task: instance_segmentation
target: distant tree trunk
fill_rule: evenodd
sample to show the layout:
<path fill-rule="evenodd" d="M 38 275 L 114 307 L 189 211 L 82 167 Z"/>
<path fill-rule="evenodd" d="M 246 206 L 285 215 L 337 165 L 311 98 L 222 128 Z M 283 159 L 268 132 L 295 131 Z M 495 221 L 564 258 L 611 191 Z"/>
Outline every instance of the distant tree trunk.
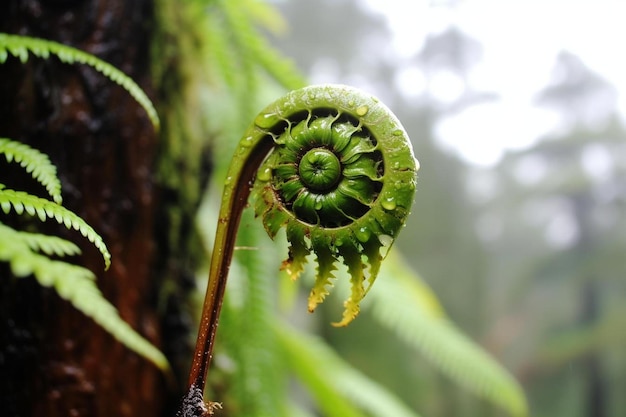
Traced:
<path fill-rule="evenodd" d="M 607 385 L 605 373 L 603 369 L 603 357 L 599 351 L 591 351 L 581 359 L 585 382 L 586 415 L 597 417 L 606 417 L 608 413 L 608 395 L 610 391 Z M 575 250 L 581 258 L 585 258 L 597 244 L 595 240 L 594 227 L 591 221 L 593 200 L 586 192 L 571 197 L 575 217 L 579 232 L 579 238 Z M 601 312 L 601 294 L 598 277 L 594 276 L 577 277 L 584 280 L 581 292 L 580 326 L 591 328 L 598 323 Z"/>
<path fill-rule="evenodd" d="M 163 328 L 157 307 L 161 268 L 168 264 L 169 249 L 159 230 L 165 228 L 162 201 L 154 181 L 155 160 L 158 150 L 157 136 L 143 110 L 124 90 L 92 69 L 81 65 L 66 65 L 53 58 L 46 60 L 31 57 L 26 65 L 13 58 L 0 67 L 0 136 L 18 139 L 47 153 L 58 168 L 63 185 L 64 205 L 81 216 L 102 235 L 112 254 L 112 267 L 105 274 L 101 255 L 79 236 L 47 222 L 45 227 L 82 245 L 83 254 L 77 262 L 96 272 L 99 287 L 131 325 L 158 346 L 162 346 Z M 5 267 L 0 274 L 0 412 L 2 416 L 108 416 L 167 416 L 178 393 L 165 383 L 165 378 L 153 365 L 121 345 L 92 321 L 56 295 L 55 291 L 39 286 L 33 278 L 13 279 Z M 150 38 L 154 22 L 152 0 L 9 0 L 0 5 L 0 31 L 52 39 L 96 55 L 121 69 L 136 81 L 152 96 L 150 76 Z M 35 194 L 42 194 L 35 184 L 25 183 L 24 189 Z"/>

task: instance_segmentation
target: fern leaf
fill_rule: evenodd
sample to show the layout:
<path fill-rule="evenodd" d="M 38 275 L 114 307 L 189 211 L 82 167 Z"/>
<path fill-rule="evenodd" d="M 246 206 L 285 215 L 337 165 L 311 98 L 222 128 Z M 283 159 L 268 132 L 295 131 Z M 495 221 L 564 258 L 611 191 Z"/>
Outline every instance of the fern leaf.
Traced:
<path fill-rule="evenodd" d="M 240 52 L 243 62 L 255 63 L 259 65 L 273 78 L 280 84 L 288 89 L 294 89 L 301 88 L 305 83 L 299 72 L 290 60 L 284 57 L 269 44 L 254 28 L 254 23 L 248 13 L 245 13 L 245 8 L 241 7 L 237 2 L 227 1 L 220 2 L 225 18 L 225 22 L 230 29 L 236 49 Z"/>
<path fill-rule="evenodd" d="M 32 216 L 37 216 L 41 221 L 45 221 L 47 218 L 54 219 L 60 224 L 64 224 L 68 229 L 72 228 L 78 231 L 85 237 L 99 250 L 103 257 L 105 264 L 105 269 L 109 268 L 111 261 L 111 256 L 103 240 L 99 234 L 81 218 L 76 214 L 60 205 L 48 200 L 31 195 L 25 192 L 2 188 L 0 191 L 0 207 L 7 215 L 12 207 L 19 216 L 25 211 Z"/>
<path fill-rule="evenodd" d="M 152 362 L 161 369 L 165 371 L 169 369 L 169 364 L 163 354 L 153 345 L 134 330 L 119 315 L 115 307 L 106 300 L 97 287 L 93 273 L 86 268 L 64 262 L 51 259 L 34 251 L 34 248 L 50 247 L 52 252 L 59 254 L 72 254 L 74 249 L 69 242 L 61 243 L 53 237 L 18 231 L 0 223 L 0 261 L 9 263 L 12 273 L 17 277 L 25 277 L 32 274 L 42 286 L 51 287 L 63 298 L 67 300 L 76 308 L 92 319 L 124 345 Z"/>
<path fill-rule="evenodd" d="M 239 367 L 234 387 L 238 387 L 239 396 L 238 402 L 243 407 L 243 414 L 258 415 L 281 415 L 280 411 L 284 406 L 284 394 L 280 369 L 282 358 L 277 354 L 275 338 L 271 328 L 272 314 L 274 309 L 273 282 L 264 272 L 272 268 L 263 264 L 270 260 L 279 258 L 270 256 L 268 252 L 253 249 L 240 251 L 236 255 L 236 261 L 245 279 L 244 299 L 239 312 L 243 317 L 254 317 L 254 320 L 239 320 L 239 333 L 245 337 L 238 349 L 238 361 Z M 247 212 L 242 220 L 244 224 L 251 224 L 238 232 L 238 243 L 248 247 L 256 247 L 264 235 L 260 225 L 255 222 L 251 212 Z"/>
<path fill-rule="evenodd" d="M 72 47 L 52 41 L 24 36 L 0 33 L 0 63 L 5 62 L 9 54 L 15 56 L 23 63 L 27 61 L 29 52 L 38 57 L 46 59 L 52 54 L 63 62 L 69 64 L 78 63 L 90 66 L 126 90 L 146 111 L 155 129 L 159 130 L 160 122 L 157 113 L 151 101 L 142 89 L 128 76 L 110 64 L 90 54 Z"/>
<path fill-rule="evenodd" d="M 74 243 L 64 239 L 54 236 L 32 233 L 24 233 L 23 236 L 24 241 L 32 251 L 36 251 L 41 252 L 49 256 L 55 255 L 58 256 L 69 256 L 81 254 L 80 248 Z"/>
<path fill-rule="evenodd" d="M 377 284 L 378 288 L 370 293 L 373 315 L 382 324 L 396 333 L 400 338 L 421 352 L 443 372 L 470 391 L 501 407 L 512 415 L 521 417 L 528 415 L 526 399 L 521 387 L 511 375 L 482 349 L 456 329 L 442 314 L 441 308 L 427 287 L 420 284 L 421 280 L 407 267 L 397 253 L 391 251 L 388 256 L 388 261 L 382 266 Z"/>
<path fill-rule="evenodd" d="M 344 361 L 328 346 L 319 338 L 302 333 L 285 325 L 276 328 L 279 340 L 285 352 L 285 359 L 289 362 L 290 366 L 303 381 L 316 399 L 325 416 L 334 417 L 361 416 L 366 415 L 354 406 L 357 405 L 360 409 L 367 410 L 367 416 L 382 417 L 418 417 L 417 413 L 411 410 L 392 394 L 359 372 Z"/>
<path fill-rule="evenodd" d="M 62 204 L 61 187 L 61 183 L 57 176 L 57 171 L 47 155 L 23 143 L 5 138 L 0 138 L 0 154 L 4 154 L 8 162 L 14 161 L 26 169 L 27 172 L 31 174 L 34 179 L 44 186 L 54 201 L 58 204 Z"/>

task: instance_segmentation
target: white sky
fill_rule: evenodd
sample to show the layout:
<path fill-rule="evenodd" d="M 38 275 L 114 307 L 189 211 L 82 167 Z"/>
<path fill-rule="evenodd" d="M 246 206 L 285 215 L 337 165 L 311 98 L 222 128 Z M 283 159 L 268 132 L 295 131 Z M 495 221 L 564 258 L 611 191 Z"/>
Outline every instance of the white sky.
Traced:
<path fill-rule="evenodd" d="M 626 37 L 626 1 L 620 0 L 461 0 L 456 7 L 447 6 L 446 0 L 362 0 L 369 8 L 386 16 L 394 36 L 394 47 L 401 57 L 408 58 L 420 50 L 427 35 L 438 32 L 453 24 L 483 44 L 483 60 L 470 75 L 470 82 L 475 89 L 498 92 L 502 100 L 471 107 L 455 116 L 443 120 L 435 132 L 443 144 L 455 150 L 468 161 L 481 165 L 495 164 L 506 149 L 518 149 L 531 145 L 536 139 L 557 126 L 557 116 L 547 110 L 533 107 L 532 101 L 536 94 L 549 81 L 556 55 L 564 49 L 577 55 L 593 70 L 609 80 L 621 91 L 626 91 L 626 58 L 622 57 L 623 41 Z M 433 95 L 443 101 L 453 100 L 460 93 L 462 86 L 451 74 L 442 73 L 430 81 L 428 87 Z M 400 78 L 408 94 L 419 94 L 426 87 L 426 80 L 409 67 Z M 626 98 L 620 95 L 619 104 L 622 113 L 626 113 Z"/>

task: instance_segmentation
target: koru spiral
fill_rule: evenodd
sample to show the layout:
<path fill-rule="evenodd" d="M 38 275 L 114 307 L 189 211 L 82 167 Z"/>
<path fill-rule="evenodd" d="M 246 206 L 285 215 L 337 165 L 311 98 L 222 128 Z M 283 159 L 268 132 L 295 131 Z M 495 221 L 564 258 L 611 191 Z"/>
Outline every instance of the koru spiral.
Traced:
<path fill-rule="evenodd" d="M 359 90 L 344 86 L 325 85 L 309 87 L 289 93 L 262 111 L 244 139 L 261 137 L 273 141 L 273 148 L 258 172 L 253 193 L 256 214 L 262 217 L 267 232 L 273 238 L 282 226 L 286 226 L 287 237 L 290 243 L 289 257 L 282 265 L 294 279 L 301 273 L 307 255 L 312 251 L 316 254 L 318 265 L 316 282 L 309 297 L 309 310 L 313 311 L 328 293 L 335 262 L 342 258 L 351 277 L 351 296 L 346 302 L 342 320 L 334 325 L 345 326 L 358 314 L 360 302 L 377 276 L 381 260 L 406 220 L 414 198 L 418 165 L 404 129 L 390 110 L 375 98 Z"/>

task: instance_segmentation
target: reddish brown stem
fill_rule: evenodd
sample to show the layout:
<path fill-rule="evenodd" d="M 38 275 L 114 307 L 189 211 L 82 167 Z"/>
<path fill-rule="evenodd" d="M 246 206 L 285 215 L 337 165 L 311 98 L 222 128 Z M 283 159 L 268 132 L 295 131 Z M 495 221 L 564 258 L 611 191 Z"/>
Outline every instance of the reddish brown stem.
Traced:
<path fill-rule="evenodd" d="M 256 145 L 242 156 L 244 160 L 234 165 L 240 167 L 239 172 L 229 172 L 229 183 L 225 187 L 217 228 L 210 268 L 209 277 L 195 351 L 192 361 L 188 384 L 190 388 L 185 399 L 195 398 L 198 402 L 198 394 L 204 391 L 208 371 L 212 357 L 213 348 L 230 265 L 236 240 L 236 233 L 257 171 L 274 144 L 270 137 L 260 141 Z M 196 415 L 196 412 L 190 414 L 181 408 L 179 415 L 186 417 Z"/>

